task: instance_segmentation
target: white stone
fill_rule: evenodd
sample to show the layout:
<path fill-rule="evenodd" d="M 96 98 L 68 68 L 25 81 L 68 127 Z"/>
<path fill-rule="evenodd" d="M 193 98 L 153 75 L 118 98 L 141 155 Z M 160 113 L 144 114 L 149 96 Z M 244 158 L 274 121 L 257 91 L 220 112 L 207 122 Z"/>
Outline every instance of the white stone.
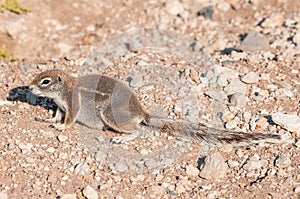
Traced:
<path fill-rule="evenodd" d="M 8 194 L 4 192 L 0 192 L 0 199 L 8 199 Z"/>
<path fill-rule="evenodd" d="M 275 113 L 274 113 L 271 115 L 272 119 L 273 122 L 292 132 L 295 132 L 300 133 L 300 117 L 295 114 L 286 114 L 279 112 Z"/>
<path fill-rule="evenodd" d="M 51 147 L 49 147 L 46 151 L 50 153 L 54 153 L 55 152 L 55 148 Z"/>
<path fill-rule="evenodd" d="M 205 158 L 204 165 L 200 172 L 200 177 L 207 179 L 217 179 L 222 178 L 226 175 L 227 171 L 227 166 L 222 156 L 219 152 L 215 152 L 215 153 L 210 154 Z"/>
<path fill-rule="evenodd" d="M 88 199 L 98 199 L 98 192 L 90 186 L 88 185 L 83 191 L 83 195 Z"/>
<path fill-rule="evenodd" d="M 76 194 L 75 193 L 73 194 L 62 194 L 64 195 L 60 198 L 65 199 L 76 199 Z"/>
<path fill-rule="evenodd" d="M 189 165 L 186 167 L 186 171 L 187 175 L 192 176 L 198 176 L 199 172 L 199 169 L 193 166 L 194 165 Z"/>
<path fill-rule="evenodd" d="M 250 84 L 254 84 L 258 82 L 259 81 L 259 77 L 257 73 L 252 71 L 253 72 L 250 72 L 243 76 L 241 79 L 244 83 Z"/>
<path fill-rule="evenodd" d="M 59 136 L 57 137 L 60 142 L 63 142 L 67 140 L 69 138 L 67 136 L 60 134 L 61 135 L 57 135 Z"/>

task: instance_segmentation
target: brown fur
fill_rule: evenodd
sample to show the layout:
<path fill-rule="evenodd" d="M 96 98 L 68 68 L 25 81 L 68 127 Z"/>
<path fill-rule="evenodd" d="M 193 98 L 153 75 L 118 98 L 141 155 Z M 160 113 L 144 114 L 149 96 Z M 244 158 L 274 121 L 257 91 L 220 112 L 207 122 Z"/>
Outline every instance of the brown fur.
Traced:
<path fill-rule="evenodd" d="M 127 134 L 127 136 L 117 137 L 113 138 L 113 142 L 119 143 L 132 140 L 139 136 L 141 129 L 141 125 L 145 125 L 179 137 L 191 138 L 193 140 L 204 140 L 209 143 L 214 144 L 231 144 L 236 146 L 257 143 L 260 141 L 274 143 L 280 142 L 282 136 L 268 134 L 236 132 L 209 128 L 202 124 L 194 124 L 183 121 L 175 121 L 163 118 L 152 116 L 145 112 L 142 107 L 136 96 L 126 84 L 118 80 L 105 76 L 95 75 L 91 75 L 75 78 L 59 70 L 50 70 L 39 74 L 33 81 L 30 87 L 33 93 L 39 95 L 48 97 L 54 99 L 59 108 L 57 113 L 58 117 L 61 113 L 65 113 L 65 119 L 63 123 L 55 126 L 59 129 L 63 129 L 69 127 L 72 123 L 77 122 L 92 128 L 110 128 L 120 133 Z M 53 119 L 48 119 L 48 121 L 56 122 L 58 118 Z M 45 81 L 45 85 L 41 84 L 44 80 L 50 80 L 51 82 Z"/>

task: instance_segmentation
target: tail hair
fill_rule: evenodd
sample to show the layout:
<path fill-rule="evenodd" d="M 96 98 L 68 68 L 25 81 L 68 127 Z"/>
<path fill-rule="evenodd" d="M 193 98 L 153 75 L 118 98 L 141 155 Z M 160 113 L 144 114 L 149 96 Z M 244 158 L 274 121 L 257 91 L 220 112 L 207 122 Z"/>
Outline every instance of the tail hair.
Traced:
<path fill-rule="evenodd" d="M 162 118 L 150 116 L 145 121 L 146 125 L 154 128 L 159 129 L 163 132 L 173 135 L 177 137 L 187 138 L 196 141 L 205 141 L 209 144 L 215 144 L 213 145 L 224 144 L 229 144 L 233 146 L 247 146 L 252 144 L 267 143 L 273 143 L 278 144 L 288 142 L 288 140 L 291 140 L 291 136 L 287 135 L 272 134 L 262 133 L 249 133 L 237 131 L 231 131 L 218 129 L 214 128 L 210 128 L 205 125 L 201 123 L 196 124 L 185 121 L 179 121 Z"/>

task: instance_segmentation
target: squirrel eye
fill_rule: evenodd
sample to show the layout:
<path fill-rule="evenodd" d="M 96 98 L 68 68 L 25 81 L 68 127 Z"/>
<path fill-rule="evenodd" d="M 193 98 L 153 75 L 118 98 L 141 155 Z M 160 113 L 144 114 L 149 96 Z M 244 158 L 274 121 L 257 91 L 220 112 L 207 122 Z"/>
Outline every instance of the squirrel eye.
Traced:
<path fill-rule="evenodd" d="M 45 79 L 41 81 L 41 85 L 48 85 L 51 81 L 52 80 L 46 79 Z"/>

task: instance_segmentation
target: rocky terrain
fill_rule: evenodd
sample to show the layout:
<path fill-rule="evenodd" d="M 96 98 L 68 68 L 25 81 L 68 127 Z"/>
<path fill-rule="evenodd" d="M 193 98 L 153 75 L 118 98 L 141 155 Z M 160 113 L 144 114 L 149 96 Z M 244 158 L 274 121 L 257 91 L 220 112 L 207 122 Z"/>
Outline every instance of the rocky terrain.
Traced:
<path fill-rule="evenodd" d="M 23 0 L 19 3 L 30 11 L 18 15 L 0 5 L 0 60 L 0 95 L 0 144 L 0 199 L 13 198 L 60 198 L 64 199 L 127 198 L 300 198 L 300 161 L 298 157 L 300 150 L 300 56 L 300 3 L 296 0 L 265 0 L 261 1 L 215 0 L 119 1 L 93 1 Z M 213 128 L 258 133 L 280 134 L 288 140 L 279 144 L 259 144 L 239 147 L 210 145 L 204 142 L 193 142 L 147 129 L 140 138 L 128 143 L 118 145 L 111 143 L 110 139 L 118 134 L 111 131 L 96 131 L 77 124 L 65 131 L 57 131 L 46 123 L 37 122 L 36 118 L 50 117 L 57 107 L 51 100 L 34 96 L 26 87 L 39 72 L 55 68 L 80 75 L 100 73 L 125 81 L 137 94 L 145 110 L 174 119 L 203 123 Z"/>

